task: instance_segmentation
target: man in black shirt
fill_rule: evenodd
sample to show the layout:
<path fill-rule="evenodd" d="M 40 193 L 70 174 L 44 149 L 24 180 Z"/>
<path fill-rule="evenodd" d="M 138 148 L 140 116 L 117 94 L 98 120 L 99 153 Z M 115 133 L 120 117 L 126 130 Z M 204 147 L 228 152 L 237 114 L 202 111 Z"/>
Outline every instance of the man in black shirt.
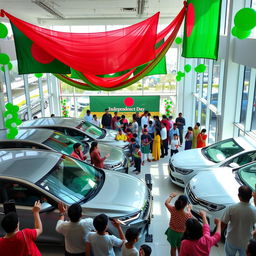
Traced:
<path fill-rule="evenodd" d="M 102 124 L 103 128 L 110 129 L 111 129 L 111 124 L 112 116 L 113 115 L 109 114 L 109 110 L 107 107 L 105 110 L 105 113 L 102 117 Z"/>
<path fill-rule="evenodd" d="M 182 113 L 179 113 L 177 118 L 176 118 L 175 122 L 177 125 L 177 127 L 179 131 L 180 145 L 182 145 L 183 141 L 183 131 L 185 124 L 185 120 L 182 116 Z"/>

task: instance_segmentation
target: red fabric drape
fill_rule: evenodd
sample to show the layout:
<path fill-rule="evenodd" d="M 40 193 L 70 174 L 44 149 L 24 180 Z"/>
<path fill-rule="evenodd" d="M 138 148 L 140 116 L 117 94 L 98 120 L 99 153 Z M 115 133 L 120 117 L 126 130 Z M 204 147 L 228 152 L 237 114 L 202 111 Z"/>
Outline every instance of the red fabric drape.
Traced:
<path fill-rule="evenodd" d="M 159 14 L 159 13 L 141 22 L 125 28 L 111 31 L 95 33 L 68 33 L 55 31 L 39 27 L 21 20 L 2 10 L 1 15 L 5 14 L 14 25 L 37 45 L 60 61 L 78 71 L 88 74 L 100 75 L 113 73 L 133 68 L 148 62 L 155 58 L 155 51 L 154 47 L 156 43 L 156 36 Z"/>

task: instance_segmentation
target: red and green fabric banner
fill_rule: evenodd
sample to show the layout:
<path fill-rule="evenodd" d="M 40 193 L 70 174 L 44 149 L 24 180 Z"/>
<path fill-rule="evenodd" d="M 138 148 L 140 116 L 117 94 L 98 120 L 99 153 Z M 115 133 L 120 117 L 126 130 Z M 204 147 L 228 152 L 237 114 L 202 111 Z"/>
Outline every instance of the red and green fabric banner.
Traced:
<path fill-rule="evenodd" d="M 48 73 L 69 74 L 71 69 L 66 65 L 62 63 L 50 55 L 44 52 L 40 47 L 35 44 L 26 36 L 15 26 L 11 22 L 15 42 L 16 52 L 18 63 L 18 68 L 19 74 L 42 73 Z"/>
<path fill-rule="evenodd" d="M 183 49 L 182 56 L 188 58 L 201 58 L 216 59 L 218 58 L 219 36 L 220 25 L 221 7 L 221 0 L 187 0 L 187 9 L 185 25 L 183 43 Z"/>

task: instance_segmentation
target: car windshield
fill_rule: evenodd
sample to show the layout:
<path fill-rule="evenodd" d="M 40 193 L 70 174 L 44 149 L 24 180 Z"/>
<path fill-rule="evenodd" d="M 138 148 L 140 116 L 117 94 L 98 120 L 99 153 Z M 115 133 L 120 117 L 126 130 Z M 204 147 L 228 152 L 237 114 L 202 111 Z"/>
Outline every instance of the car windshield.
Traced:
<path fill-rule="evenodd" d="M 202 152 L 203 154 L 207 159 L 216 163 L 218 163 L 244 150 L 240 145 L 236 143 L 234 139 L 229 139 L 227 140 L 221 141 L 212 145 L 202 149 Z"/>
<path fill-rule="evenodd" d="M 90 136 L 95 139 L 102 139 L 105 135 L 104 130 L 99 128 L 100 127 L 95 126 L 89 122 L 84 122 L 84 121 L 76 128 L 80 129 L 86 133 Z"/>
<path fill-rule="evenodd" d="M 53 149 L 64 154 L 70 155 L 73 151 L 73 145 L 76 143 L 81 143 L 80 141 L 69 136 L 63 134 L 59 132 L 54 132 L 48 139 L 43 142 L 43 144 L 48 146 Z M 86 144 L 81 146 L 83 146 L 83 152 L 86 153 L 88 152 L 88 147 L 84 147 L 86 146 Z"/>
<path fill-rule="evenodd" d="M 256 163 L 254 163 L 249 165 L 248 165 L 239 169 L 238 173 L 239 177 L 244 184 L 248 186 L 254 191 L 255 191 L 256 177 Z"/>
<path fill-rule="evenodd" d="M 37 185 L 41 186 L 47 191 L 66 203 L 71 204 L 83 201 L 87 201 L 91 199 L 98 192 L 102 186 L 104 182 L 104 174 L 93 167 L 80 161 L 71 158 L 63 155 L 61 159 L 47 175 L 39 181 L 38 180 Z"/>

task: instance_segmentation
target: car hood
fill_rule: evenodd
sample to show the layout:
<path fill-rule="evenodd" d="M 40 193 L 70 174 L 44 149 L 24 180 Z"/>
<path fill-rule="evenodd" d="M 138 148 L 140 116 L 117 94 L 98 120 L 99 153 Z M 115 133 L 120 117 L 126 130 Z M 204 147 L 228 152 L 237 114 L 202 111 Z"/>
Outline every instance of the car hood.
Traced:
<path fill-rule="evenodd" d="M 125 156 L 122 150 L 122 149 L 108 145 L 102 144 L 104 143 L 99 143 L 99 149 L 102 157 L 103 157 L 107 154 L 111 154 L 110 155 L 104 162 L 104 164 L 114 164 L 123 163 Z M 90 160 L 90 156 L 89 151 L 86 155 L 88 160 L 89 158 Z"/>
<path fill-rule="evenodd" d="M 207 160 L 207 158 L 202 155 L 201 149 L 192 149 L 190 150 L 182 151 L 172 156 L 171 161 L 174 167 L 176 167 L 188 169 L 192 169 L 195 167 L 200 168 L 207 167 L 205 168 L 215 165 L 215 163 L 211 161 Z"/>
<path fill-rule="evenodd" d="M 104 185 L 96 196 L 91 200 L 85 203 L 84 207 L 86 208 L 86 213 L 97 214 L 104 213 L 111 217 L 117 217 L 134 213 L 139 211 L 143 208 L 148 196 L 148 189 L 145 183 L 137 178 L 129 175 L 115 172 L 107 171 L 106 169 L 105 174 L 106 175 Z"/>
<path fill-rule="evenodd" d="M 97 140 L 105 143 L 110 144 L 111 144 L 111 145 L 123 148 L 127 146 L 130 143 L 122 141 L 117 141 L 116 142 L 115 137 L 117 133 L 116 131 L 108 130 L 110 129 L 105 129 L 106 132 L 106 136 L 104 138 L 100 139 Z"/>
<path fill-rule="evenodd" d="M 232 169 L 227 167 L 217 168 L 210 171 L 202 172 L 193 177 L 189 183 L 191 189 L 194 194 L 197 198 L 202 199 L 209 202 L 220 204 L 231 204 L 235 203 L 239 201 L 237 196 L 238 192 L 238 189 L 240 185 L 235 178 L 235 174 L 232 173 Z"/>

